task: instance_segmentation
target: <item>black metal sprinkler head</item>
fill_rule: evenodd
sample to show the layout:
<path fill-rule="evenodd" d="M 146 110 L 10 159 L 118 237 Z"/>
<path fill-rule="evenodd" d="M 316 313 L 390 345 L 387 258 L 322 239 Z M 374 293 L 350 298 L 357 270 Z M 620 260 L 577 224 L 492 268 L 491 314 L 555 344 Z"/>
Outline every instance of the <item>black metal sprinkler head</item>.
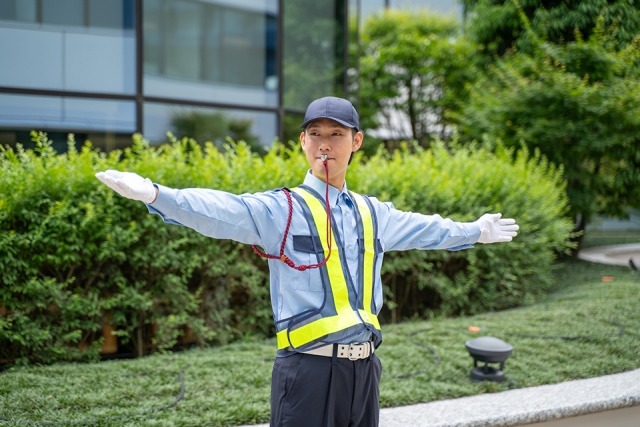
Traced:
<path fill-rule="evenodd" d="M 474 381 L 489 381 L 500 382 L 504 381 L 504 374 L 503 372 L 506 360 L 512 353 L 513 347 L 504 341 L 497 338 L 485 336 L 470 340 L 466 342 L 466 348 L 474 360 L 474 367 L 471 371 L 470 378 Z M 500 363 L 500 369 L 488 366 L 488 363 Z M 478 367 L 478 361 L 484 362 L 484 366 Z"/>

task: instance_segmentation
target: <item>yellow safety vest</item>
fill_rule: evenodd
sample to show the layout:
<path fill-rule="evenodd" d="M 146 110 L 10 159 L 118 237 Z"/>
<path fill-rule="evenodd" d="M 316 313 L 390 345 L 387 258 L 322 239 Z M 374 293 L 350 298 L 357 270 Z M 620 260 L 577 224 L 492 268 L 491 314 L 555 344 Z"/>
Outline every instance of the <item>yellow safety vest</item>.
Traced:
<path fill-rule="evenodd" d="M 365 248 L 360 248 L 359 281 L 355 295 L 349 298 L 349 285 L 355 288 L 348 270 L 345 256 L 343 252 L 344 247 L 334 225 L 331 238 L 333 242 L 331 256 L 324 266 L 320 267 L 320 272 L 323 276 L 324 292 L 324 302 L 321 307 L 298 314 L 276 324 L 278 349 L 292 348 L 297 349 L 309 348 L 330 334 L 363 324 L 373 332 L 376 347 L 381 341 L 381 334 L 379 321 L 372 308 L 375 260 L 380 252 L 376 237 L 377 225 L 376 212 L 367 197 L 350 192 L 357 205 L 357 222 L 359 239 Z M 323 198 L 309 187 L 302 186 L 292 189 L 292 194 L 308 216 L 312 237 L 320 240 L 323 251 L 322 257 L 318 256 L 320 262 L 328 253 L 326 212 Z"/>

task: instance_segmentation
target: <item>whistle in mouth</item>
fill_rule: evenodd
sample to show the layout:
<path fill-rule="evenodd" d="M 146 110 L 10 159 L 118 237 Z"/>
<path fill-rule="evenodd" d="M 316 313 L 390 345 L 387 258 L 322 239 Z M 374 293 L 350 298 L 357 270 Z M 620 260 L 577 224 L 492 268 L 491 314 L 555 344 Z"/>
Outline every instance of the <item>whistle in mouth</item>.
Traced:
<path fill-rule="evenodd" d="M 327 160 L 327 156 L 326 154 L 322 154 L 321 157 L 321 159 L 323 162 Z"/>

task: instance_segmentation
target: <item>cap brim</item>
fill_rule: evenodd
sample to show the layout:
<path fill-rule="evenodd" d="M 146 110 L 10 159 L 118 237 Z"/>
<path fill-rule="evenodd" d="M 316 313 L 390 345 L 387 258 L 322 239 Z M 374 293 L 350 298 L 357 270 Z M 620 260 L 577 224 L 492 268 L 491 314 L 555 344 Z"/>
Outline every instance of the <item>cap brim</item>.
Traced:
<path fill-rule="evenodd" d="M 342 120 L 334 118 L 334 117 L 323 116 L 319 116 L 313 118 L 306 121 L 301 125 L 300 126 L 301 129 L 305 129 L 308 125 L 310 123 L 315 120 L 324 118 L 329 119 L 335 121 L 348 128 L 359 130 L 357 127 L 350 124 Z"/>

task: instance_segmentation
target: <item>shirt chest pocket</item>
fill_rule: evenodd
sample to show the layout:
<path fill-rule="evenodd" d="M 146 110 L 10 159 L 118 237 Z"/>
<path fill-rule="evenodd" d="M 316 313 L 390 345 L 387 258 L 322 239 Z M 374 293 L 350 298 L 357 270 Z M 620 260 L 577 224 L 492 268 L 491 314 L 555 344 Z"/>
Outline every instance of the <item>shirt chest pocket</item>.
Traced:
<path fill-rule="evenodd" d="M 318 237 L 307 235 L 293 235 L 294 258 L 295 265 L 308 265 L 320 263 L 324 258 L 324 252 L 320 241 Z M 315 292 L 323 292 L 323 287 L 320 274 L 317 268 L 300 271 L 292 269 L 292 285 L 295 290 Z"/>

